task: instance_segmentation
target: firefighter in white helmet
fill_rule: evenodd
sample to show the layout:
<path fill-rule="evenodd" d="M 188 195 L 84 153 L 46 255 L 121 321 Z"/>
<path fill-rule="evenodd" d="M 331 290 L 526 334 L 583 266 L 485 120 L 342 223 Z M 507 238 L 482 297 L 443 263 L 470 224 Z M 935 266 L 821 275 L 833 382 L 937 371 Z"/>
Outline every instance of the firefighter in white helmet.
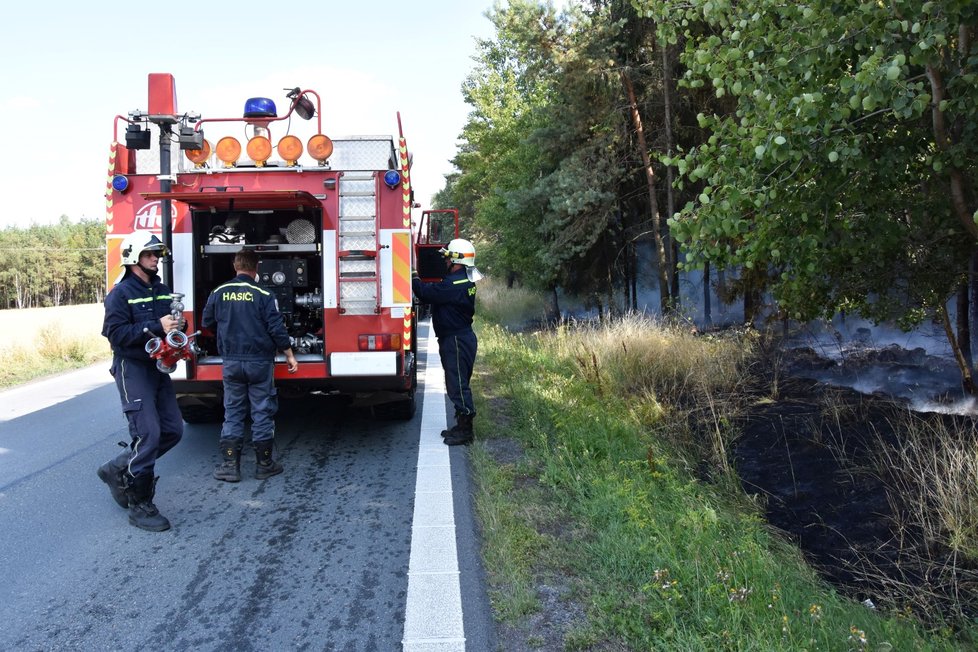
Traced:
<path fill-rule="evenodd" d="M 439 344 L 439 353 L 446 380 L 447 393 L 454 407 L 456 423 L 452 428 L 441 432 L 446 445 L 467 445 L 474 439 L 473 422 L 475 409 L 470 388 L 470 381 L 477 352 L 477 338 L 472 328 L 475 309 L 476 282 L 483 277 L 475 266 L 475 249 L 470 241 L 463 239 L 454 239 L 441 252 L 445 257 L 448 270 L 447 275 L 439 282 L 426 283 L 421 281 L 415 271 L 413 281 L 413 291 L 420 301 L 431 305 L 432 324 Z"/>
<path fill-rule="evenodd" d="M 186 325 L 171 315 L 172 291 L 158 278 L 159 259 L 169 254 L 166 246 L 156 235 L 147 231 L 135 231 L 121 242 L 121 262 L 126 270 L 122 279 L 105 298 L 105 315 L 102 333 L 109 341 L 113 354 L 111 371 L 116 383 L 132 441 L 120 455 L 99 467 L 97 476 L 107 484 L 114 500 L 129 511 L 129 524 L 148 531 L 164 531 L 171 525 L 154 505 L 156 461 L 179 442 L 183 433 L 183 422 L 169 375 L 160 371 L 145 349 L 147 341 L 154 337 L 161 337 Z"/>

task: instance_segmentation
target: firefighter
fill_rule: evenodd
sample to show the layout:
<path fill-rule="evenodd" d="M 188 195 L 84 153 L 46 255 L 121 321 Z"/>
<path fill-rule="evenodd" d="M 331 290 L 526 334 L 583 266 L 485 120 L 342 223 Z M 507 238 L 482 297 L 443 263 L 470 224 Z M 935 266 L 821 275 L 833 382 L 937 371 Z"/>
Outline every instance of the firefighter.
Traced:
<path fill-rule="evenodd" d="M 445 256 L 448 273 L 440 282 L 423 283 L 415 270 L 412 281 L 413 291 L 421 302 L 430 304 L 433 327 L 439 344 L 439 353 L 446 380 L 447 392 L 454 407 L 456 424 L 451 428 L 442 432 L 444 443 L 450 446 L 468 444 L 474 439 L 473 422 L 475 410 L 469 385 L 477 352 L 477 338 L 472 328 L 475 306 L 476 282 L 483 278 L 475 266 L 475 249 L 470 241 L 462 239 L 453 239 L 441 253 Z"/>
<path fill-rule="evenodd" d="M 160 259 L 168 254 L 167 248 L 157 236 L 147 231 L 134 231 L 121 242 L 121 262 L 125 269 L 123 278 L 105 298 L 105 314 L 102 333 L 109 341 L 113 354 L 110 371 L 119 391 L 123 412 L 128 422 L 131 441 L 126 451 L 98 468 L 98 477 L 107 484 L 114 500 L 129 511 L 129 524 L 144 530 L 163 531 L 170 528 L 170 523 L 159 511 L 153 501 L 156 486 L 155 467 L 157 460 L 177 444 L 183 435 L 183 422 L 169 375 L 160 371 L 145 349 L 147 341 L 184 327 L 185 323 L 171 315 L 171 290 L 159 280 L 158 267 Z"/>
<path fill-rule="evenodd" d="M 205 329 L 216 330 L 218 351 L 223 358 L 223 376 L 225 417 L 219 441 L 221 460 L 213 474 L 216 479 L 229 482 L 240 482 L 240 457 L 244 439 L 245 420 L 250 411 L 252 441 L 256 454 L 256 479 L 264 479 L 283 472 L 283 466 L 273 458 L 274 418 L 278 408 L 277 394 L 274 385 L 274 358 L 277 350 L 285 354 L 289 373 L 297 372 L 298 364 L 291 347 L 290 339 L 274 296 L 267 290 L 256 284 L 258 257 L 253 251 L 241 249 L 232 260 L 236 277 L 212 291 L 205 306 L 201 323 Z"/>

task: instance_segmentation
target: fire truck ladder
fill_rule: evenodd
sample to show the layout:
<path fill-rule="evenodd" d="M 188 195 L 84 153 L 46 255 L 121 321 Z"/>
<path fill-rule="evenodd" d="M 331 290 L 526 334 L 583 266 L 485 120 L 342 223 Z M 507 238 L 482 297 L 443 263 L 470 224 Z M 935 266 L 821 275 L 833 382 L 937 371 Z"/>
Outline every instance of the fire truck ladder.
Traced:
<path fill-rule="evenodd" d="M 340 314 L 353 315 L 377 314 L 380 308 L 379 293 L 376 181 L 373 173 L 344 173 L 340 178 L 339 189 L 338 306 Z"/>

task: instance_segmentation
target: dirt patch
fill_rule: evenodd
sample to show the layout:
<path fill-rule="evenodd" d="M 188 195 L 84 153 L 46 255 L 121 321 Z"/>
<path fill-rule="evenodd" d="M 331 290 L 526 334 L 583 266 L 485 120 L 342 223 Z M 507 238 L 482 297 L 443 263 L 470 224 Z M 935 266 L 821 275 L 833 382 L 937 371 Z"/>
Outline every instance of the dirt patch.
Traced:
<path fill-rule="evenodd" d="M 539 610 L 525 616 L 518 622 L 499 623 L 497 630 L 497 649 L 506 652 L 535 652 L 541 650 L 566 650 L 567 635 L 576 627 L 586 621 L 583 608 L 571 598 L 571 591 L 557 579 L 555 583 L 541 583 L 536 586 L 536 596 L 540 604 Z"/>
<path fill-rule="evenodd" d="M 510 465 L 518 463 L 523 458 L 524 454 L 523 446 L 518 440 L 508 437 L 492 437 L 484 440 L 486 450 L 498 465 Z"/>

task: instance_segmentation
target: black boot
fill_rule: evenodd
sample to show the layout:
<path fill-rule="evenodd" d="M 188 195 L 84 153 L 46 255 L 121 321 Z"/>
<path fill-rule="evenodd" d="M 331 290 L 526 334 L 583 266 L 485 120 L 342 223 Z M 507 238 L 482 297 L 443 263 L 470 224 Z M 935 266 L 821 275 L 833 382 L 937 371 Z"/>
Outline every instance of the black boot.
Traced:
<path fill-rule="evenodd" d="M 474 437 L 473 425 L 473 421 L 475 414 L 459 414 L 455 433 L 450 433 L 444 438 L 444 443 L 449 446 L 462 445 L 466 445 L 472 442 Z"/>
<path fill-rule="evenodd" d="M 241 440 L 223 439 L 220 442 L 220 451 L 222 463 L 215 468 L 213 474 L 216 479 L 228 482 L 240 482 L 240 466 L 241 444 Z"/>
<path fill-rule="evenodd" d="M 166 530 L 170 528 L 170 522 L 160 514 L 153 502 L 155 491 L 155 479 L 152 473 L 144 473 L 129 480 L 126 491 L 129 507 L 129 520 L 130 524 L 141 529 L 157 532 Z"/>
<path fill-rule="evenodd" d="M 284 467 L 272 458 L 273 440 L 267 440 L 254 442 L 257 463 L 255 479 L 265 479 L 283 472 Z"/>
<path fill-rule="evenodd" d="M 120 454 L 115 458 L 105 463 L 98 468 L 97 473 L 98 477 L 108 486 L 112 497 L 118 505 L 126 510 L 129 506 L 128 499 L 126 494 L 127 476 L 126 470 L 129 462 L 130 452 L 127 445 L 121 442 L 120 445 L 126 447 L 127 450 Z"/>
<path fill-rule="evenodd" d="M 461 413 L 456 410 L 455 413 L 455 425 L 448 429 L 441 431 L 441 437 L 445 438 L 451 436 L 459 434 L 459 422 Z"/>

